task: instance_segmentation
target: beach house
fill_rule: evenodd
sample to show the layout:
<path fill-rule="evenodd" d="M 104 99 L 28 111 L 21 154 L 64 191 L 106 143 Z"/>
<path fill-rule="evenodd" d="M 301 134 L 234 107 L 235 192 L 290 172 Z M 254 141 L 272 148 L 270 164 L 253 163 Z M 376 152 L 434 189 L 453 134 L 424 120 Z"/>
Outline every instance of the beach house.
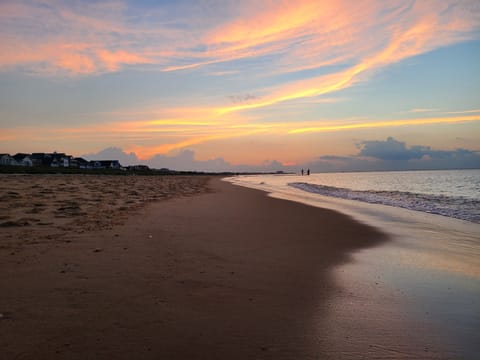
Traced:
<path fill-rule="evenodd" d="M 9 155 L 11 154 L 0 154 L 0 165 L 12 165 L 12 163 L 14 160 L 12 156 Z"/>
<path fill-rule="evenodd" d="M 93 160 L 89 162 L 89 168 L 96 169 L 118 169 L 122 168 L 118 160 Z"/>
<path fill-rule="evenodd" d="M 30 156 L 30 154 L 20 153 L 18 153 L 13 156 L 13 163 L 12 161 L 11 165 L 24 166 L 29 166 L 29 167 L 33 166 L 33 161 Z"/>

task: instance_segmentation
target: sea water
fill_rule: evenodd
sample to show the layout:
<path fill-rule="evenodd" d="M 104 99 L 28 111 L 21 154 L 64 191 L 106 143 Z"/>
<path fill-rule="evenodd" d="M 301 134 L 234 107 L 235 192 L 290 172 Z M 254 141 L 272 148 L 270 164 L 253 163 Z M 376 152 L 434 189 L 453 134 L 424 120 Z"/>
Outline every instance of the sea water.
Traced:
<path fill-rule="evenodd" d="M 333 173 L 313 174 L 309 176 L 280 175 L 268 176 L 243 177 L 234 180 L 240 184 L 259 185 L 270 186 L 273 191 L 279 190 L 283 193 L 289 193 L 287 185 L 308 192 L 333 197 L 386 205 L 398 207 L 460 219 L 480 224 L 480 170 L 450 170 L 448 171 L 413 171 L 379 172 Z M 291 197 L 295 197 L 298 193 L 290 192 Z"/>
<path fill-rule="evenodd" d="M 326 324 L 329 329 L 338 329 L 338 333 L 331 336 L 331 347 L 347 357 L 372 340 L 368 338 L 373 328 L 363 328 L 364 338 L 358 336 L 360 328 L 374 322 L 380 316 L 379 309 L 383 309 L 383 317 L 400 320 L 406 324 L 405 339 L 393 341 L 398 347 L 386 349 L 388 342 L 375 344 L 364 351 L 379 350 L 372 357 L 401 358 L 409 353 L 416 359 L 421 351 L 422 358 L 451 358 L 476 359 L 480 349 L 480 170 L 451 170 L 447 171 L 426 171 L 331 173 L 306 175 L 270 175 L 238 176 L 226 179 L 234 184 L 267 191 L 270 196 L 335 210 L 348 215 L 359 221 L 382 229 L 391 240 L 377 247 L 358 251 L 352 255 L 352 261 L 333 270 L 333 275 L 341 289 L 327 312 L 323 311 L 320 324 Z M 349 344 L 339 340 L 346 337 L 353 339 Z M 397 336 L 391 329 L 380 329 Z M 357 312 L 362 309 L 361 318 Z"/>

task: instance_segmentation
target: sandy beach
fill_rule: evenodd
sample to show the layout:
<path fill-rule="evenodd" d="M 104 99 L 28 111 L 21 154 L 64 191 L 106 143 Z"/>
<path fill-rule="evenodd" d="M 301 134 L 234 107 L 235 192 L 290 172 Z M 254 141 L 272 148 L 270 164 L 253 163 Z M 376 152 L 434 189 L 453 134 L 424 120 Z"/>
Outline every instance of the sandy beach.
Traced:
<path fill-rule="evenodd" d="M 406 341 L 400 338 L 401 319 L 394 319 L 397 327 L 389 326 L 390 319 L 380 318 L 373 322 L 372 338 L 362 332 L 365 343 L 347 354 L 329 346 L 329 336 L 339 330 L 328 314 L 333 306 L 341 314 L 333 295 L 340 291 L 332 275 L 333 269 L 350 261 L 355 252 L 388 242 L 387 236 L 379 231 L 336 212 L 269 197 L 263 192 L 231 185 L 217 178 L 195 177 L 118 177 L 38 176 L 2 176 L 0 255 L 0 344 L 2 359 L 293 359 L 344 358 L 406 358 L 405 354 L 381 346 L 373 347 L 388 328 L 387 342 Z M 412 344 L 407 357 L 416 358 L 423 349 Z M 336 344 L 350 341 L 347 337 Z"/>

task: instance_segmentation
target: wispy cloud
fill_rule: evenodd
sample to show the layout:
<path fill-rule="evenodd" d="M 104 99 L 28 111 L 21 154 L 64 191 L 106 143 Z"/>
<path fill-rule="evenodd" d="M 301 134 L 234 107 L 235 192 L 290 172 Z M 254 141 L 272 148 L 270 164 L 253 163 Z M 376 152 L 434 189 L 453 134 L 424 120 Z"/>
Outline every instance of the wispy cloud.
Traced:
<path fill-rule="evenodd" d="M 366 75 L 377 69 L 432 50 L 444 46 L 463 40 L 468 39 L 476 28 L 477 24 L 474 15 L 470 18 L 464 16 L 459 19 L 456 6 L 446 3 L 440 5 L 437 12 L 432 13 L 431 6 L 425 6 L 425 2 L 403 8 L 396 22 L 384 28 L 387 35 L 376 36 L 373 31 L 368 40 L 378 44 L 367 51 L 361 51 L 362 57 L 354 65 L 342 70 L 304 80 L 294 81 L 278 87 L 268 95 L 248 104 L 237 106 L 226 107 L 220 110 L 223 113 L 269 106 L 288 100 L 314 97 L 338 91 L 349 87 L 359 81 L 364 80 Z M 353 46 L 354 53 L 358 53 L 358 48 Z M 359 43 L 366 40 L 358 38 Z M 378 6 L 372 8 L 378 10 Z"/>
<path fill-rule="evenodd" d="M 348 112 L 349 119 L 325 120 L 321 110 L 334 108 L 336 102 L 348 100 L 341 91 L 365 81 L 384 68 L 430 51 L 471 39 L 479 39 L 480 10 L 475 1 L 439 0 L 410 1 L 344 0 L 320 1 L 254 1 L 228 2 L 217 0 L 184 4 L 176 2 L 148 5 L 148 11 L 143 11 L 143 2 L 114 1 L 98 2 L 74 2 L 63 0 L 0 0 L 0 71 L 17 71 L 52 76 L 91 76 L 131 69 L 155 72 L 158 88 L 145 90 L 148 99 L 132 96 L 137 103 L 100 106 L 81 118 L 92 116 L 91 125 L 64 127 L 45 125 L 2 130 L 1 139 L 7 141 L 22 137 L 47 143 L 53 139 L 106 142 L 115 139 L 115 143 L 144 157 L 205 143 L 260 134 L 293 138 L 294 134 L 405 126 L 428 125 L 479 121 L 480 110 L 441 111 L 431 107 L 444 105 L 432 103 L 403 112 L 406 119 L 375 121 L 367 116 L 353 121 L 351 117 L 365 114 Z M 270 107 L 280 104 L 288 108 L 286 112 L 271 111 Z M 154 88 L 143 76 L 136 85 Z M 446 104 L 446 109 L 456 109 L 455 104 Z M 307 122 L 304 117 L 319 119 Z"/>
<path fill-rule="evenodd" d="M 441 117 L 427 118 L 407 119 L 383 121 L 369 121 L 357 123 L 313 126 L 296 128 L 289 131 L 290 134 L 297 134 L 319 132 L 325 132 L 346 130 L 359 129 L 374 128 L 393 127 L 413 125 L 422 125 L 445 124 L 473 122 L 480 121 L 480 116 L 461 116 L 457 117 Z"/>
<path fill-rule="evenodd" d="M 414 113 L 418 113 L 433 112 L 437 112 L 440 110 L 436 108 L 414 108 L 410 110 L 407 112 Z"/>
<path fill-rule="evenodd" d="M 474 109 L 470 110 L 454 111 L 449 111 L 444 113 L 451 114 L 463 114 L 476 113 L 480 113 L 480 109 Z"/>
<path fill-rule="evenodd" d="M 78 4 L 60 1 L 5 1 L 0 4 L 1 53 L 0 67 L 20 66 L 38 72 L 84 74 L 117 71 L 126 65 L 151 64 L 163 66 L 163 71 L 191 70 L 214 64 L 270 56 L 276 67 L 266 65 L 266 69 L 288 72 L 341 64 L 350 64 L 349 69 L 335 73 L 336 87 L 330 78 L 315 77 L 314 82 L 327 81 L 327 85 L 290 94 L 285 93 L 257 103 L 267 105 L 287 98 L 309 96 L 350 86 L 361 73 L 385 65 L 472 37 L 472 33 L 478 26 L 478 10 L 473 1 L 438 1 L 404 2 L 373 1 L 357 2 L 337 0 L 328 2 L 310 1 L 259 2 L 247 1 L 233 5 L 215 1 L 205 6 L 192 6 L 193 10 L 182 9 L 185 19 L 181 24 L 171 22 L 168 11 L 153 11 L 148 19 L 144 16 L 130 14 L 131 8 L 127 2 L 119 1 Z M 209 8 L 222 9 L 224 18 L 212 17 Z"/>
<path fill-rule="evenodd" d="M 100 141 L 107 143 L 114 139 L 118 143 L 122 143 L 126 150 L 135 152 L 140 158 L 145 159 L 157 154 L 166 154 L 174 150 L 184 149 L 189 147 L 214 141 L 245 137 L 256 135 L 265 135 L 271 138 L 297 135 L 306 133 L 337 132 L 359 129 L 369 129 L 408 126 L 430 125 L 480 122 L 480 115 L 466 115 L 462 116 L 423 118 L 414 118 L 398 120 L 369 121 L 368 119 L 332 120 L 321 120 L 314 122 L 289 123 L 285 122 L 247 122 L 240 117 L 235 116 L 228 118 L 207 116 L 203 119 L 190 120 L 186 117 L 171 118 L 121 122 L 114 122 L 95 125 L 72 127 L 45 126 L 40 129 L 36 127 L 20 127 L 12 129 L 0 129 L 2 140 L 11 141 L 22 136 L 28 138 L 32 141 L 40 141 L 44 143 L 54 142 L 60 139 L 64 141 Z"/>
<path fill-rule="evenodd" d="M 29 2 L 25 1 L 5 1 L 0 4 L 0 49 L 3 55 L 0 59 L 0 67 L 7 69 L 19 67 L 35 73 L 56 75 L 61 74 L 94 74 L 105 72 L 118 71 L 124 65 L 155 63 L 159 60 L 149 58 L 146 51 L 135 44 L 135 40 L 143 36 L 140 29 L 129 26 L 125 3 L 118 1 L 80 4 L 70 2 L 56 1 Z"/>

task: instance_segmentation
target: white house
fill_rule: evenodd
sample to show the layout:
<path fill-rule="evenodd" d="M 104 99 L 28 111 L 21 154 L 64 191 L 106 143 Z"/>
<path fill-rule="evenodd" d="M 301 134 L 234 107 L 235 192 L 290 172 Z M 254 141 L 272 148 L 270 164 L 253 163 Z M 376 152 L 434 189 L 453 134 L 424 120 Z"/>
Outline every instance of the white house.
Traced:
<path fill-rule="evenodd" d="M 21 162 L 21 165 L 24 166 L 32 167 L 33 165 L 33 161 L 31 157 L 29 156 L 27 156 L 23 158 Z"/>
<path fill-rule="evenodd" d="M 65 156 L 60 159 L 60 166 L 67 167 L 71 166 L 70 165 L 70 158 L 69 156 Z"/>
<path fill-rule="evenodd" d="M 33 161 L 29 154 L 20 153 L 16 153 L 12 158 L 13 158 L 11 165 L 22 166 L 33 166 Z"/>
<path fill-rule="evenodd" d="M 13 157 L 8 154 L 0 154 L 0 165 L 12 165 L 12 164 L 14 161 Z"/>

